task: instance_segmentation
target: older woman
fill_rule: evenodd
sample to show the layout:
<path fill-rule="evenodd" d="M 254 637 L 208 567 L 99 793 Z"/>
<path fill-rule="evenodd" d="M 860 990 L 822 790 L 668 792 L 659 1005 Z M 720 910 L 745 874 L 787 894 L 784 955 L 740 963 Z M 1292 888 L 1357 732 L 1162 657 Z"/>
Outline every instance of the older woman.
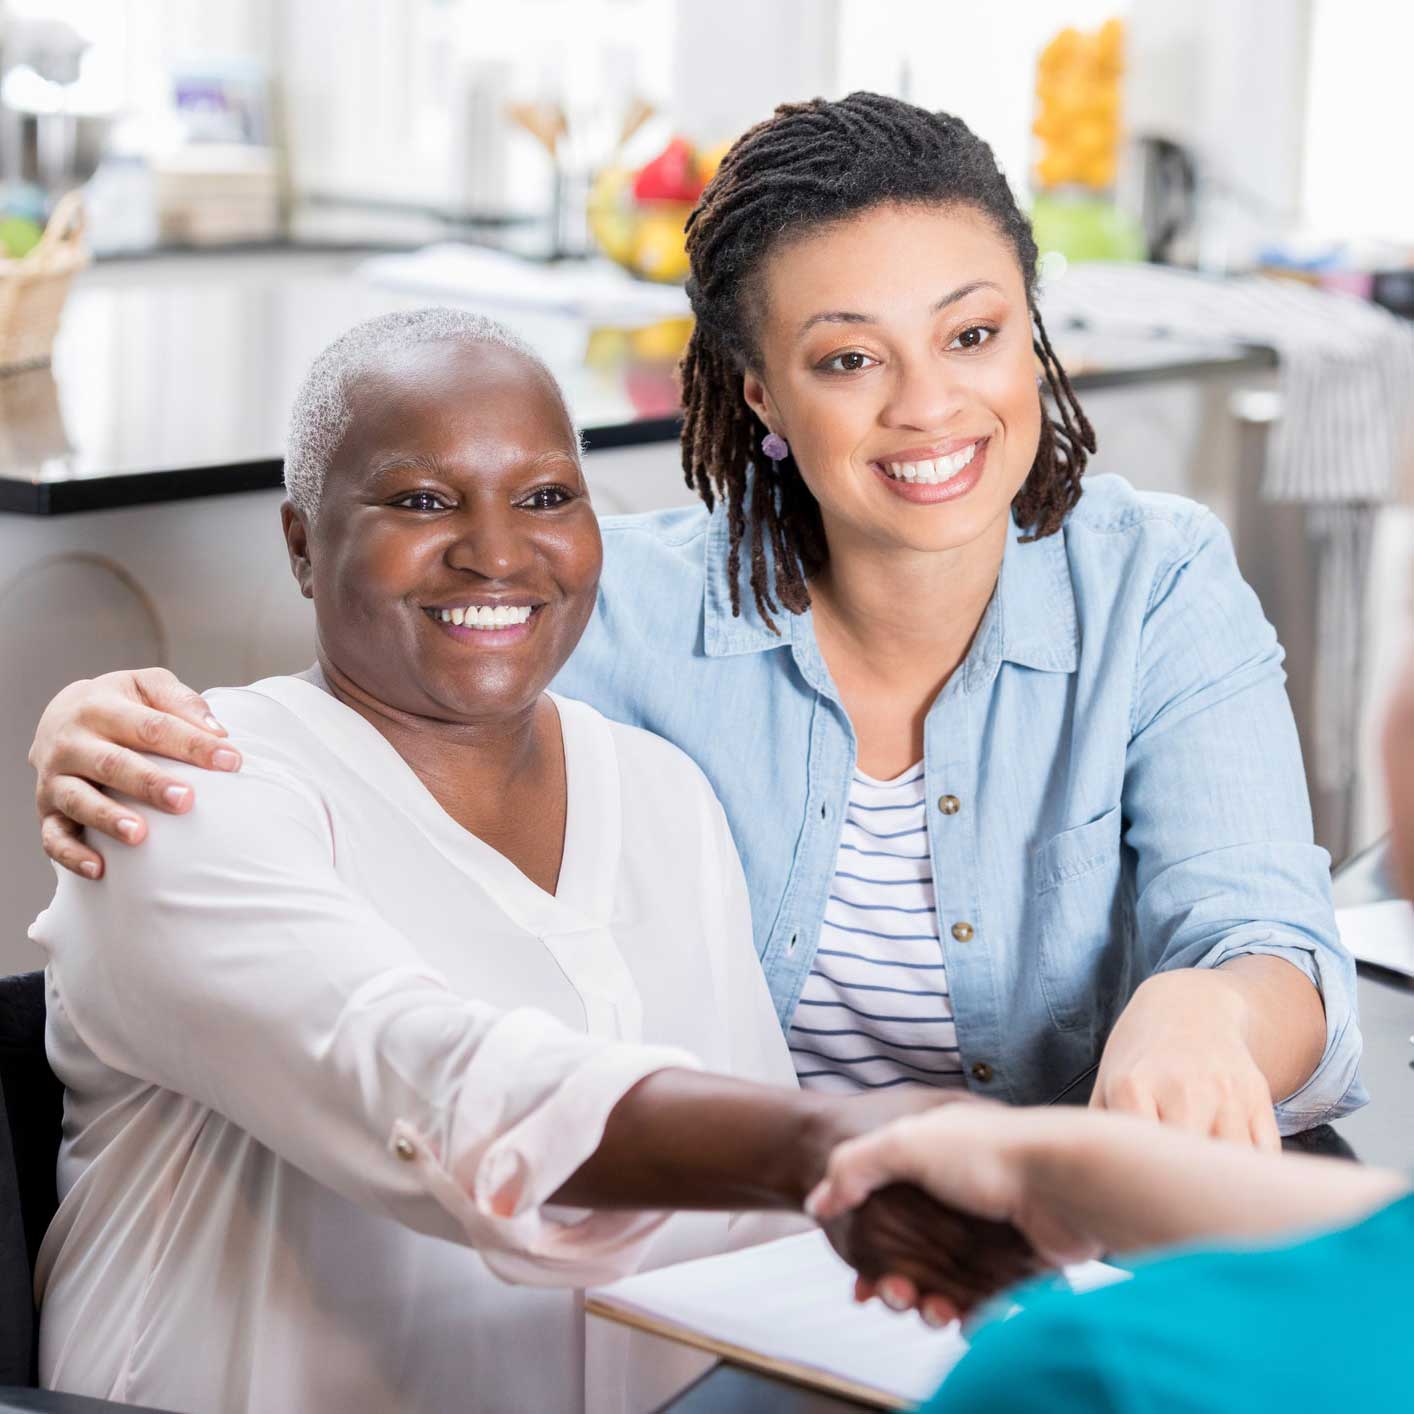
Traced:
<path fill-rule="evenodd" d="M 561 1411 L 584 1405 L 584 1331 L 573 1286 L 734 1241 L 722 1216 L 663 1220 L 662 1207 L 797 1209 L 833 1141 L 918 1102 L 902 1096 L 831 1102 L 799 1094 L 754 954 L 745 889 L 723 814 L 699 770 L 672 745 L 546 691 L 594 609 L 601 549 L 570 419 L 550 375 L 503 330 L 471 316 L 435 311 L 381 318 L 350 332 L 317 360 L 295 407 L 285 527 L 293 571 L 318 613 L 318 668 L 211 696 L 241 739 L 246 768 L 215 783 L 189 821 L 165 819 L 95 887 L 66 876 L 31 935 L 49 951 L 50 1059 L 68 1091 L 58 1213 L 38 1261 L 45 1383 L 185 1411 Z M 598 1407 L 654 1407 L 672 1388 L 672 1372 L 644 1359 L 596 1371 L 614 1397 Z M 905 1258 L 917 1229 L 895 1203 L 883 1256 Z M 1024 1244 L 1001 1235 L 999 1272 L 1030 1264 Z"/>
<path fill-rule="evenodd" d="M 599 610 L 559 686 L 614 717 L 662 733 L 700 764 L 723 803 L 747 873 L 758 952 L 803 1085 L 868 1090 L 922 1081 L 1025 1103 L 1074 1098 L 1261 1147 L 1363 1103 L 1351 962 L 1335 934 L 1326 854 L 1316 847 L 1278 645 L 1214 515 L 1178 498 L 1140 494 L 1117 477 L 1080 481 L 1094 437 L 1048 341 L 1037 302 L 1035 241 L 989 149 L 958 120 L 876 94 L 784 106 L 734 145 L 688 223 L 696 327 L 684 364 L 684 465 L 706 508 L 611 521 Z M 62 863 L 97 874 L 103 860 L 75 837 L 78 823 L 138 844 L 142 815 L 92 789 L 96 780 L 170 811 L 191 808 L 192 787 L 131 754 L 141 743 L 207 766 L 240 762 L 195 695 L 158 673 L 118 675 L 65 690 L 45 714 L 34 746 L 46 846 Z"/>

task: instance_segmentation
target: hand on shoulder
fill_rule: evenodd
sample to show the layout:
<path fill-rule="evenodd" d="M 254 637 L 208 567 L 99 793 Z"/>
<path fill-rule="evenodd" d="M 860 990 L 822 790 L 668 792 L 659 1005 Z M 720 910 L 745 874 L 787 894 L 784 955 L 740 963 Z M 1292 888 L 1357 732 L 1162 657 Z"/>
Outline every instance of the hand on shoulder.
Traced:
<path fill-rule="evenodd" d="M 119 671 L 68 685 L 50 702 L 39 722 L 28 758 L 37 775 L 36 804 L 41 823 L 41 841 L 48 857 L 72 872 L 94 880 L 103 874 L 103 856 L 83 840 L 86 827 L 122 843 L 135 846 L 145 839 L 148 827 L 141 813 L 103 793 L 107 789 L 175 815 L 190 810 L 195 799 L 192 787 L 153 764 L 142 752 L 209 769 L 232 771 L 240 769 L 241 758 L 203 698 L 163 668 Z"/>

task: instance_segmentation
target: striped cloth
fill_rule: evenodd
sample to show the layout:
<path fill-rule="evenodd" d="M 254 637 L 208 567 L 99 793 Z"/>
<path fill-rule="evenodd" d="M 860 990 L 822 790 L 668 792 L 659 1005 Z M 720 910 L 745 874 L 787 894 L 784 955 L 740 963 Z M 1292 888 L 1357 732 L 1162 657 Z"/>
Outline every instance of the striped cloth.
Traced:
<path fill-rule="evenodd" d="M 885 1088 L 904 1084 L 961 1085 L 962 1073 L 940 937 L 927 834 L 924 769 L 921 762 L 889 782 L 855 774 L 819 944 L 787 1038 L 801 1086 L 839 1092 Z"/>
<path fill-rule="evenodd" d="M 1387 501 L 1395 495 L 1414 448 L 1414 325 L 1363 299 L 1264 276 L 1220 277 L 1153 265 L 1097 262 L 1075 264 L 1043 288 L 1040 307 L 1055 332 L 1073 318 L 1097 330 L 1202 340 L 1222 339 L 1269 346 L 1278 352 L 1283 413 L 1273 427 L 1263 488 L 1266 499 L 1328 505 Z"/>

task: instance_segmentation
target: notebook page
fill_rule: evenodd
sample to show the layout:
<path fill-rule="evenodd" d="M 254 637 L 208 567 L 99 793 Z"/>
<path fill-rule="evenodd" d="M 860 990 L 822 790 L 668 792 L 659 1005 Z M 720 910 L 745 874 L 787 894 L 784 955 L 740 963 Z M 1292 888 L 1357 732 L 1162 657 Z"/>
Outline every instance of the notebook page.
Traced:
<path fill-rule="evenodd" d="M 929 1396 L 968 1347 L 956 1323 L 939 1331 L 928 1327 L 914 1314 L 894 1315 L 875 1302 L 861 1308 L 852 1300 L 853 1272 L 836 1256 L 822 1233 L 810 1232 L 744 1250 L 634 1275 L 587 1293 L 587 1308 L 592 1314 L 635 1324 L 808 1384 L 871 1400 L 882 1407 L 902 1409 Z M 1124 1278 L 1122 1272 L 1091 1262 L 1066 1273 L 1074 1286 L 1085 1288 Z"/>
<path fill-rule="evenodd" d="M 1414 976 L 1414 906 L 1403 900 L 1388 900 L 1361 906 L 1336 910 L 1336 920 L 1342 941 L 1355 958 L 1400 972 L 1407 976 Z"/>

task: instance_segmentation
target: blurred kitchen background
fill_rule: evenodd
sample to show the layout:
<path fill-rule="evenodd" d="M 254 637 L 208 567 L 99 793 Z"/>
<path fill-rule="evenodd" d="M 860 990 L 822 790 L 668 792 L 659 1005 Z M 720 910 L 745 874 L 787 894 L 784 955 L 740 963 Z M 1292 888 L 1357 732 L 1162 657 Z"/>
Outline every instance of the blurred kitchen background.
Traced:
<path fill-rule="evenodd" d="M 556 369 L 588 438 L 590 479 L 603 512 L 686 503 L 677 454 L 675 361 L 689 331 L 681 223 L 727 143 L 782 101 L 870 88 L 957 113 L 989 141 L 1036 223 L 1048 322 L 1100 435 L 1095 469 L 1205 500 L 1221 515 L 1284 643 L 1321 840 L 1338 862 L 1385 831 L 1372 724 L 1406 629 L 1414 548 L 1410 419 L 1414 397 L 1414 183 L 1408 172 L 1414 8 L 1366 0 L 1068 0 L 769 0 L 0 0 L 0 759 L 0 963 L 31 964 L 23 929 L 53 887 L 36 841 L 26 751 L 41 706 L 70 679 L 160 662 L 200 687 L 302 668 L 310 658 L 309 612 L 290 582 L 277 520 L 283 427 L 293 391 L 313 355 L 346 326 L 386 309 L 447 302 L 481 308 L 516 325 Z"/>

